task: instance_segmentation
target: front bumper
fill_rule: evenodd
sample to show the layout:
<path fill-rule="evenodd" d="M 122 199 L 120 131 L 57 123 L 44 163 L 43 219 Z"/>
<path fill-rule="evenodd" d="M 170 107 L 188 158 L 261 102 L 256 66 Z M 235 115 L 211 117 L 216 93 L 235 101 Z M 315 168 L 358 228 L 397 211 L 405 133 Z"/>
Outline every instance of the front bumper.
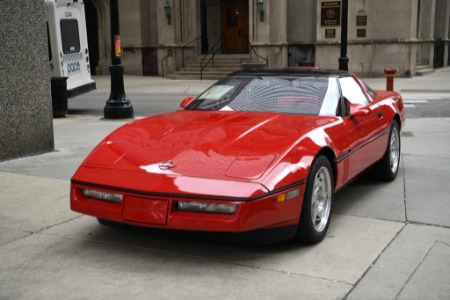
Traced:
<path fill-rule="evenodd" d="M 98 191 L 110 193 L 120 193 L 123 197 L 120 203 L 107 201 L 85 196 L 82 190 L 94 188 L 89 183 L 71 182 L 71 197 L 70 201 L 72 210 L 99 218 L 136 226 L 156 228 L 196 231 L 237 232 L 245 232 L 255 230 L 290 226 L 298 224 L 301 210 L 304 190 L 304 183 L 275 193 L 269 193 L 255 199 L 238 199 L 234 198 L 226 199 L 222 197 L 218 199 L 211 197 L 188 195 L 163 196 L 142 194 L 138 191 L 119 191 L 112 188 L 95 186 Z M 236 204 L 236 211 L 232 213 L 220 213 L 181 211 L 176 203 L 180 201 L 192 201 L 205 203 L 228 204 Z M 293 190 L 299 190 L 295 197 L 288 198 L 282 196 Z"/>

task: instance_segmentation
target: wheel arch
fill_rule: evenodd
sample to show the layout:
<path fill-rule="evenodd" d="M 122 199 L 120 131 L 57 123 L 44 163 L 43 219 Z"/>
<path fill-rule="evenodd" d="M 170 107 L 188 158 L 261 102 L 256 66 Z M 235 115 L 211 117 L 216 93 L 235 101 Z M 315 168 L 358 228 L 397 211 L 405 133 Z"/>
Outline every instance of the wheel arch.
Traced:
<path fill-rule="evenodd" d="M 403 129 L 401 128 L 402 124 L 401 119 L 398 113 L 396 114 L 395 115 L 393 119 L 393 121 L 396 121 L 399 127 L 399 130 Z"/>
<path fill-rule="evenodd" d="M 315 158 L 316 158 L 321 155 L 326 157 L 329 161 L 332 168 L 333 176 L 334 186 L 336 186 L 337 172 L 337 167 L 335 161 L 336 156 L 332 149 L 328 147 L 324 147 L 318 152 Z"/>

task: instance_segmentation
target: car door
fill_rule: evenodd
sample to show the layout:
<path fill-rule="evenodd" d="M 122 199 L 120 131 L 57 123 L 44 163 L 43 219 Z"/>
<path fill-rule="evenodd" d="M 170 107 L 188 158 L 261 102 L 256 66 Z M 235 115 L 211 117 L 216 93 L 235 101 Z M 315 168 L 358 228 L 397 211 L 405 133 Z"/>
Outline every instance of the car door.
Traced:
<path fill-rule="evenodd" d="M 364 91 L 358 81 L 353 76 L 345 76 L 339 78 L 342 95 L 343 95 L 347 113 L 344 118 L 344 122 L 349 134 L 348 138 L 350 147 L 351 147 L 348 159 L 348 176 L 350 180 L 359 174 L 380 159 L 386 147 L 387 140 L 383 136 L 382 120 L 383 116 L 379 105 L 373 101 Z M 359 105 L 360 109 L 366 113 L 355 116 L 350 115 L 350 105 Z"/>

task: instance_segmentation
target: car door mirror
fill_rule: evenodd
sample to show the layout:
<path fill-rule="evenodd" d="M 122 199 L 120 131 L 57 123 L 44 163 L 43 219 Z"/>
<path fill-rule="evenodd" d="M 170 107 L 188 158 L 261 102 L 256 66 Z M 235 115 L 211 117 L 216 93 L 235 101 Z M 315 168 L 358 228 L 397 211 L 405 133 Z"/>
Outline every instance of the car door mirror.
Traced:
<path fill-rule="evenodd" d="M 180 104 L 180 107 L 184 109 L 185 108 L 195 100 L 195 97 L 186 97 L 185 100 L 184 98 Z"/>
<path fill-rule="evenodd" d="M 371 110 L 370 107 L 362 105 L 363 104 L 350 104 L 350 116 L 353 117 L 363 117 L 368 116 L 371 114 Z"/>

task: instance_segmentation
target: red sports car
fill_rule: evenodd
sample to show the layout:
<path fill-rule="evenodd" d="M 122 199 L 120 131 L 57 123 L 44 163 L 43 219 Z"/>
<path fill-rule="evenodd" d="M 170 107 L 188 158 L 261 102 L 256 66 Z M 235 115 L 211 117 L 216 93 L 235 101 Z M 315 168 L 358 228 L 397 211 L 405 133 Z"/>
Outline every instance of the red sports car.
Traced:
<path fill-rule="evenodd" d="M 114 131 L 97 146 L 81 165 L 71 180 L 71 208 L 75 211 L 94 216 L 103 224 L 127 224 L 146 227 L 194 231 L 221 232 L 239 234 L 263 233 L 263 237 L 270 241 L 293 238 L 315 244 L 323 239 L 329 226 L 333 195 L 369 168 L 384 180 L 394 180 L 399 169 L 400 153 L 400 132 L 405 120 L 404 105 L 398 92 L 373 90 L 349 72 L 308 69 L 287 69 L 282 70 L 247 70 L 234 73 L 217 82 L 198 97 L 186 98 L 181 104 L 182 110 L 134 121 Z"/>

